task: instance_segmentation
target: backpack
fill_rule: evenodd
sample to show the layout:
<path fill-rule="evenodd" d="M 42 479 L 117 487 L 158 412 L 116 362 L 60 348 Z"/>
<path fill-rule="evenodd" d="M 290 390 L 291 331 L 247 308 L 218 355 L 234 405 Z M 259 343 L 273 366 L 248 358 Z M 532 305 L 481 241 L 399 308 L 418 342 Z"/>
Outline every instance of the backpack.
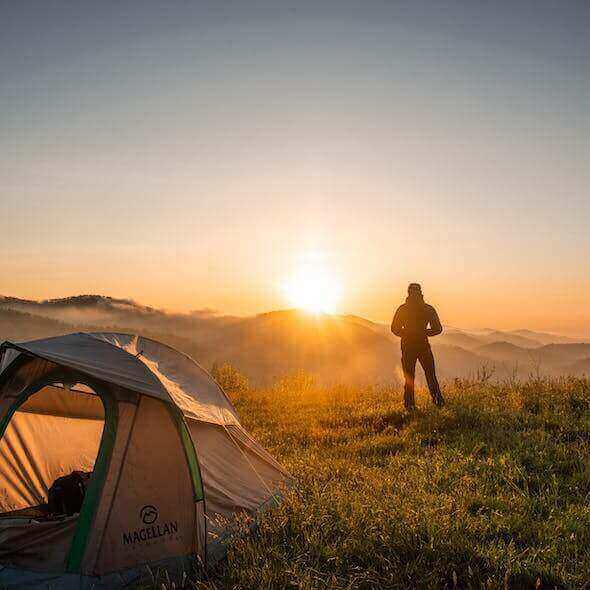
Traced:
<path fill-rule="evenodd" d="M 86 490 L 88 486 L 92 472 L 74 471 L 68 475 L 57 478 L 48 490 L 48 510 L 51 515 L 65 514 L 69 516 L 80 512 L 84 498 Z"/>

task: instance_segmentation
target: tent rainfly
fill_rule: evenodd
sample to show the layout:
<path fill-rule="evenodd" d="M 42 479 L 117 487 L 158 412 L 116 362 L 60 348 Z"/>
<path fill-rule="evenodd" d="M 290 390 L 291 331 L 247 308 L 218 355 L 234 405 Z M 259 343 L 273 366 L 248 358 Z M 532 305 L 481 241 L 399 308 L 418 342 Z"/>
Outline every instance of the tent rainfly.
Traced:
<path fill-rule="evenodd" d="M 140 336 L 110 333 L 80 333 L 17 344 L 6 342 L 0 347 L 0 588 L 116 589 L 142 583 L 161 567 L 173 579 L 189 572 L 196 563 L 216 560 L 223 556 L 226 542 L 239 520 L 253 522 L 258 510 L 277 501 L 289 475 L 243 428 L 233 405 L 211 376 L 189 357 L 165 345 Z M 57 514 L 51 512 L 47 494 L 56 479 L 76 471 L 86 473 L 87 482 L 78 512 Z"/>

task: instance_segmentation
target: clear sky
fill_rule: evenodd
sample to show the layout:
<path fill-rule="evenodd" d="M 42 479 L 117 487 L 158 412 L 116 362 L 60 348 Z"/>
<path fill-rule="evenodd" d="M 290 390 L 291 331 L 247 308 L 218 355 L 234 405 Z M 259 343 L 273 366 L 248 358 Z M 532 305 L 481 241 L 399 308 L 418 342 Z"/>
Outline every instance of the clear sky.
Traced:
<path fill-rule="evenodd" d="M 283 286 L 310 267 L 339 284 L 338 311 L 387 321 L 409 281 L 419 281 L 446 324 L 470 327 L 535 328 L 590 335 L 590 1 L 451 1 L 265 2 L 127 1 L 75 2 L 0 0 L 0 293 L 38 299 L 90 292 L 134 298 L 146 304 L 178 310 L 212 307 L 227 313 L 246 314 L 289 306 Z"/>

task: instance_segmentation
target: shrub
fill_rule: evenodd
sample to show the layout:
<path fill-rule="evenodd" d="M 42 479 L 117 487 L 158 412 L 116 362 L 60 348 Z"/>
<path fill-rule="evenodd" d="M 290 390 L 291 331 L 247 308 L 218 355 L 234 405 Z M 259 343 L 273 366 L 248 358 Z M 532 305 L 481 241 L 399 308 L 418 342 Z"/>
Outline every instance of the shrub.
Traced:
<path fill-rule="evenodd" d="M 243 392 L 249 390 L 249 383 L 248 378 L 235 367 L 228 363 L 218 363 L 216 362 L 212 365 L 210 373 L 222 389 L 227 392 Z"/>

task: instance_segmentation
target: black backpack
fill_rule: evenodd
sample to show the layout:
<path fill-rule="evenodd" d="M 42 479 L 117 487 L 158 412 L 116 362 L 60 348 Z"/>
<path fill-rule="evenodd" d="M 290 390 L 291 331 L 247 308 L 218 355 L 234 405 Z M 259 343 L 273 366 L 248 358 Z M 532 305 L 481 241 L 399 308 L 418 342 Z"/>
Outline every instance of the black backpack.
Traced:
<path fill-rule="evenodd" d="M 65 514 L 69 516 L 80 512 L 86 491 L 92 472 L 74 471 L 71 474 L 57 478 L 48 490 L 48 510 L 51 515 L 61 515 Z"/>

